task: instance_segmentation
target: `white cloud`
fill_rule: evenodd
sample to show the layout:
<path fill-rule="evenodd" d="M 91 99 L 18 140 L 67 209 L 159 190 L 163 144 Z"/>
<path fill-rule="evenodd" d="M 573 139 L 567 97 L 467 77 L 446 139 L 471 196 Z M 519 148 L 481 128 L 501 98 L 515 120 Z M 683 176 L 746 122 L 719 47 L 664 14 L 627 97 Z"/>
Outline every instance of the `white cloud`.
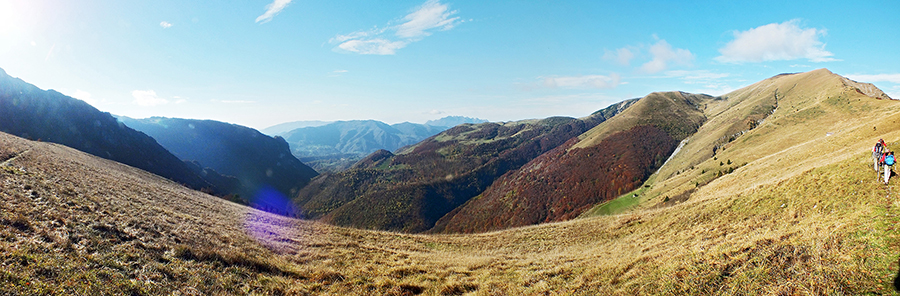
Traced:
<path fill-rule="evenodd" d="M 219 102 L 229 104 L 249 104 L 256 103 L 256 101 L 248 100 L 222 100 Z"/>
<path fill-rule="evenodd" d="M 165 21 L 162 21 L 160 24 L 161 27 L 165 29 L 168 28 L 172 27 L 174 25 L 170 23 Z"/>
<path fill-rule="evenodd" d="M 449 7 L 445 4 L 441 4 L 436 0 L 429 0 L 415 11 L 404 17 L 405 22 L 397 27 L 396 35 L 403 38 L 414 38 L 427 36 L 431 34 L 428 30 L 434 29 L 445 30 L 452 29 L 455 25 L 459 23 L 459 17 L 451 17 L 458 11 L 448 11 Z"/>
<path fill-rule="evenodd" d="M 621 79 L 619 75 L 615 73 L 613 73 L 608 76 L 600 75 L 570 76 L 566 77 L 544 77 L 541 84 L 545 87 L 554 88 L 578 88 L 583 89 L 583 88 L 606 89 L 614 88 L 620 84 Z"/>
<path fill-rule="evenodd" d="M 78 89 L 76 89 L 74 93 L 71 96 L 71 97 L 84 101 L 89 104 L 93 106 L 95 106 L 100 102 L 93 98 L 91 94 L 85 91 Z"/>
<path fill-rule="evenodd" d="M 690 65 L 694 58 L 693 54 L 689 50 L 674 48 L 664 40 L 659 40 L 658 42 L 650 47 L 649 51 L 652 57 L 651 61 L 646 63 L 641 66 L 640 70 L 645 73 L 657 73 L 668 69 L 669 64 L 673 63 L 686 66 Z"/>
<path fill-rule="evenodd" d="M 168 100 L 158 97 L 154 90 L 134 90 L 131 95 L 136 99 L 132 102 L 141 106 L 154 106 L 167 104 Z"/>
<path fill-rule="evenodd" d="M 900 84 L 900 74 L 853 74 L 851 75 L 847 75 L 848 78 L 858 81 L 863 82 L 870 82 L 868 83 L 877 82 L 887 82 Z"/>
<path fill-rule="evenodd" d="M 256 18 L 255 23 L 265 23 L 269 21 L 276 15 L 284 9 L 292 0 L 275 0 L 266 6 L 266 10 L 263 14 Z"/>
<path fill-rule="evenodd" d="M 445 114 L 445 112 L 435 109 L 432 110 L 427 113 L 429 114 L 436 115 Z"/>
<path fill-rule="evenodd" d="M 457 11 L 450 11 L 448 5 L 442 4 L 437 0 L 429 0 L 412 12 L 402 18 L 402 23 L 398 25 L 389 25 L 383 28 L 375 28 L 368 30 L 359 31 L 344 35 L 338 35 L 330 39 L 329 43 L 338 44 L 334 49 L 338 51 L 361 54 L 392 55 L 398 50 L 429 35 L 434 31 L 443 31 L 450 30 L 463 21 L 456 17 Z"/>
<path fill-rule="evenodd" d="M 619 64 L 625 66 L 629 66 L 630 62 L 635 56 L 631 49 L 627 48 L 619 48 L 614 52 L 607 50 L 604 54 L 603 59 L 607 60 L 614 61 Z"/>
<path fill-rule="evenodd" d="M 825 50 L 825 44 L 820 41 L 818 37 L 826 35 L 826 30 L 812 28 L 806 29 L 799 27 L 799 20 L 794 19 L 780 24 L 776 23 L 769 24 L 743 31 L 733 31 L 735 39 L 718 50 L 722 55 L 714 59 L 720 62 L 731 63 L 756 62 L 787 60 L 806 59 L 812 62 L 820 62 L 835 61 L 831 52 Z"/>

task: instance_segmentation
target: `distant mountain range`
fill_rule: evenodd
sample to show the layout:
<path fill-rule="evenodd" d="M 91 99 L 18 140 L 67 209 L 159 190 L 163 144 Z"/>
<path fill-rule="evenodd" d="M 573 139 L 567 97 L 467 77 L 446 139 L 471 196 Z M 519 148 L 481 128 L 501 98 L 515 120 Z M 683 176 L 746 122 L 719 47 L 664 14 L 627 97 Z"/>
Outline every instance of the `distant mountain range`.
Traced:
<path fill-rule="evenodd" d="M 290 122 L 274 125 L 261 130 L 259 131 L 265 134 L 271 136 L 279 136 L 284 133 L 300 128 L 309 127 L 315 127 L 324 125 L 334 122 L 332 121 L 293 121 L 295 122 Z"/>
<path fill-rule="evenodd" d="M 268 208 L 275 211 L 290 211 L 287 198 L 293 196 L 318 173 L 297 159 L 291 153 L 288 145 L 283 138 L 267 136 L 252 128 L 215 121 L 156 117 L 144 119 L 134 119 L 126 117 L 118 118 L 126 125 L 149 135 L 182 160 L 193 163 L 202 168 L 209 168 L 224 175 L 235 177 L 240 183 L 238 187 L 233 189 L 244 202 Z M 278 200 L 273 196 L 265 196 L 272 188 L 283 196 Z"/>
<path fill-rule="evenodd" d="M 284 137 L 291 147 L 292 153 L 298 158 L 320 172 L 339 171 L 347 168 L 370 153 L 380 150 L 394 151 L 405 146 L 414 144 L 447 129 L 453 126 L 442 126 L 431 124 L 418 124 L 406 122 L 390 125 L 376 120 L 356 120 L 352 121 L 338 121 L 319 126 L 311 126 L 299 128 L 279 134 Z M 447 117 L 430 123 L 444 123 L 448 124 L 485 122 L 480 119 L 456 116 Z"/>

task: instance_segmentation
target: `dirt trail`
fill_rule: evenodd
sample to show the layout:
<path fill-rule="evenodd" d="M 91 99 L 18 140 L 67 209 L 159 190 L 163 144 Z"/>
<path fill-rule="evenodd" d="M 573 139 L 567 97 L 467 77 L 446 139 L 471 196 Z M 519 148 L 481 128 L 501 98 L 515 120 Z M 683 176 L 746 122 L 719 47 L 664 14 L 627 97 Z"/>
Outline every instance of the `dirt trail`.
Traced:
<path fill-rule="evenodd" d="M 7 159 L 3 160 L 3 162 L 0 162 L 0 166 L 6 166 L 12 161 L 16 159 L 20 156 L 26 153 L 30 152 L 30 148 L 29 150 L 25 150 L 14 154 L 10 157 Z"/>

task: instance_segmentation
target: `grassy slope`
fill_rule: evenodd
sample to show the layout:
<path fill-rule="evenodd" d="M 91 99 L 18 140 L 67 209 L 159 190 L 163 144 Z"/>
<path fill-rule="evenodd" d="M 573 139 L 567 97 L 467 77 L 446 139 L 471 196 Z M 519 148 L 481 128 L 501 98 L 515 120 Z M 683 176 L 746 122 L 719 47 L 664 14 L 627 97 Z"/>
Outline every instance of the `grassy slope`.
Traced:
<path fill-rule="evenodd" d="M 0 168 L 3 202 L 0 214 L 0 293 L 97 294 L 163 294 L 176 293 L 281 294 L 399 294 L 420 292 L 424 295 L 489 294 L 540 294 L 551 292 L 570 294 L 742 294 L 746 293 L 829 294 L 887 293 L 896 268 L 897 240 L 894 223 L 900 221 L 894 208 L 900 206 L 897 192 L 869 180 L 868 157 L 863 153 L 778 183 L 761 185 L 731 198 L 706 199 L 659 210 L 570 221 L 475 235 L 415 235 L 348 229 L 270 215 L 195 192 L 135 169 L 99 159 L 59 146 L 2 138 L 4 150 L 27 151 Z"/>
<path fill-rule="evenodd" d="M 891 287 L 897 268 L 900 195 L 894 182 L 886 186 L 875 182 L 870 167 L 868 146 L 880 136 L 890 143 L 900 141 L 900 108 L 897 103 L 850 96 L 846 108 L 836 99 L 817 107 L 832 111 L 847 108 L 868 108 L 868 112 L 845 116 L 820 116 L 782 134 L 773 131 L 750 138 L 765 125 L 733 142 L 721 156 L 741 157 L 739 143 L 765 140 L 775 147 L 753 150 L 761 155 L 746 165 L 702 187 L 686 201 L 673 206 L 474 235 L 415 235 L 347 229 L 270 215 L 194 192 L 149 174 L 54 145 L 28 142 L 0 134 L 0 161 L 20 151 L 27 151 L 0 168 L 0 207 L 0 295 L 44 291 L 52 294 L 135 293 L 139 294 L 196 293 L 394 294 L 420 292 L 424 295 L 485 294 L 736 294 L 896 294 Z M 773 116 L 796 121 L 808 114 L 780 108 Z M 245 229 L 256 229 L 260 239 L 253 239 Z M 810 152 L 818 156 L 809 160 L 802 156 Z"/>
<path fill-rule="evenodd" d="M 650 191 L 645 194 L 646 199 L 671 197 L 715 179 L 718 174 L 733 170 L 740 173 L 699 189 L 698 193 L 709 192 L 736 192 L 762 184 L 772 183 L 795 176 L 809 169 L 849 158 L 855 153 L 866 150 L 879 138 L 891 131 L 892 127 L 884 118 L 898 111 L 896 101 L 877 100 L 859 93 L 853 88 L 844 85 L 843 78 L 824 69 L 804 73 L 777 76 L 727 94 L 723 104 L 734 105 L 722 112 L 710 107 L 710 119 L 673 159 L 659 171 Z M 713 156 L 712 147 L 740 128 L 748 117 L 752 117 L 761 110 L 770 110 L 776 90 L 779 98 L 778 107 L 760 126 L 736 138 Z M 880 126 L 881 130 L 874 130 L 872 126 Z M 733 128 L 722 128 L 731 124 Z"/>

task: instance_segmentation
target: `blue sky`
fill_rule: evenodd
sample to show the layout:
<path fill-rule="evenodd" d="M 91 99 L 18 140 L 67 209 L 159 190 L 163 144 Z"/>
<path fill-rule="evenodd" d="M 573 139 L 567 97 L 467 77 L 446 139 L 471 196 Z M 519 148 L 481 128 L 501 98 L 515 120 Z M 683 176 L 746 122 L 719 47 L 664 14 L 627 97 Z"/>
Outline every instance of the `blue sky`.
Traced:
<path fill-rule="evenodd" d="M 570 1 L 317 1 L 289 0 L 227 1 L 90 1 L 0 0 L 0 69 L 44 89 L 53 89 L 88 102 L 102 111 L 138 118 L 153 116 L 211 119 L 260 128 L 288 121 L 373 119 L 389 122 L 421 122 L 450 115 L 473 116 L 497 122 L 559 115 L 581 117 L 624 99 L 644 96 L 650 92 L 677 90 L 719 95 L 781 73 L 825 68 L 856 80 L 872 83 L 900 100 L 900 4 L 894 1 L 778 1 Z"/>

